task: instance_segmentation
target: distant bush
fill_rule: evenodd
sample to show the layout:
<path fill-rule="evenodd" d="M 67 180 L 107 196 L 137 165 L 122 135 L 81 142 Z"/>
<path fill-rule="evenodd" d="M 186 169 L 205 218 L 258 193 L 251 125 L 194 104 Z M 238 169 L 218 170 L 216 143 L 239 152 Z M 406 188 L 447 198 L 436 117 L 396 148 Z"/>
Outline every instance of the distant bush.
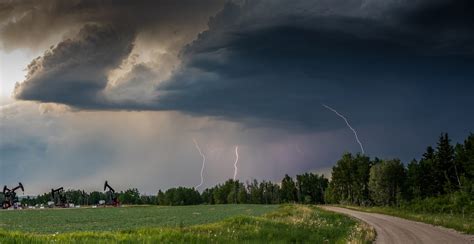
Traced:
<path fill-rule="evenodd" d="M 444 195 L 436 197 L 432 197 L 423 199 L 416 199 L 405 203 L 401 205 L 401 209 L 409 210 L 414 212 L 427 213 L 443 213 L 470 214 L 474 213 L 474 197 L 466 192 L 459 191 L 448 195 Z"/>
<path fill-rule="evenodd" d="M 158 193 L 158 204 L 161 205 L 174 205 L 172 206 L 181 205 L 194 205 L 201 204 L 202 200 L 199 192 L 193 188 L 179 187 L 175 188 L 171 188 L 166 191 L 167 192 L 162 192 L 161 189 Z"/>

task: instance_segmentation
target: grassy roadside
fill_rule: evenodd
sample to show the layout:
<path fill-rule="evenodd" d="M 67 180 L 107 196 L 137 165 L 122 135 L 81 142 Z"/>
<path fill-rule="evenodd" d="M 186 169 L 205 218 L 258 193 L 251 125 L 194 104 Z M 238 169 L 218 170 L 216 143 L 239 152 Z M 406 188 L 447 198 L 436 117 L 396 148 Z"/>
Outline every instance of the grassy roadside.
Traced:
<path fill-rule="evenodd" d="M 365 207 L 355 206 L 341 205 L 340 207 L 367 212 L 385 214 L 430 224 L 444 227 L 454 229 L 461 232 L 469 234 L 474 234 L 474 218 L 472 214 L 470 215 L 468 214 L 464 216 L 460 214 L 436 213 L 427 213 L 411 211 L 406 209 L 397 208 L 391 207 Z"/>
<path fill-rule="evenodd" d="M 112 242 L 125 243 L 133 242 L 148 243 L 162 242 L 185 243 L 214 243 L 229 242 L 233 243 L 248 242 L 270 242 L 285 243 L 290 242 L 319 243 L 370 243 L 374 237 L 373 230 L 346 216 L 322 210 L 314 206 L 298 205 L 284 205 L 275 210 L 262 216 L 237 216 L 213 223 L 180 227 L 170 227 L 140 228 L 131 230 L 113 231 L 101 231 L 97 232 L 85 231 L 56 234 L 39 234 L 15 231 L 0 231 L 0 243 L 7 243 L 91 243 L 108 243 Z"/>

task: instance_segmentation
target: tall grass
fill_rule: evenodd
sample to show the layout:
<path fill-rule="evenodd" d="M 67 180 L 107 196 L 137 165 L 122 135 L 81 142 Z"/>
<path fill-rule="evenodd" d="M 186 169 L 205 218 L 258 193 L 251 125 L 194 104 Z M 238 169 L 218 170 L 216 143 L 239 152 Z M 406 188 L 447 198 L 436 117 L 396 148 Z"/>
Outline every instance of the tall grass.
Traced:
<path fill-rule="evenodd" d="M 413 207 L 411 210 L 408 206 L 400 207 L 371 207 L 349 206 L 342 206 L 344 207 L 357 210 L 368 212 L 378 213 L 390 215 L 403 218 L 426 223 L 441 226 L 448 228 L 454 229 L 461 232 L 469 234 L 474 234 L 474 217 L 473 213 L 467 213 L 463 214 L 459 213 L 434 212 L 430 211 L 429 212 L 418 209 L 420 208 Z"/>

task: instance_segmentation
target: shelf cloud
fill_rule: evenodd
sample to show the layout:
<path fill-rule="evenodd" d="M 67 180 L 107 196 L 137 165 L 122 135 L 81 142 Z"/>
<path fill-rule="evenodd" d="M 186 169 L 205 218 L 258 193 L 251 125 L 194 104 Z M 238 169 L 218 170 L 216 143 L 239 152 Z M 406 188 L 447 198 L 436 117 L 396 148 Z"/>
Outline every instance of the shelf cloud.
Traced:
<path fill-rule="evenodd" d="M 85 23 L 75 35 L 58 43 L 29 65 L 27 78 L 15 88 L 15 97 L 19 99 L 61 103 L 81 109 L 106 110 L 175 110 L 187 113 L 255 123 L 271 121 L 287 126 L 317 127 L 328 123 L 322 116 L 323 110 L 319 103 L 326 102 L 342 106 L 341 99 L 346 98 L 362 107 L 369 106 L 376 110 L 385 111 L 388 105 L 392 113 L 386 114 L 391 118 L 396 118 L 410 106 L 416 107 L 410 113 L 416 113 L 416 109 L 426 102 L 435 102 L 437 92 L 456 93 L 463 100 L 468 94 L 446 87 L 447 82 L 472 87 L 473 41 L 473 18 L 470 13 L 474 8 L 470 1 L 350 1 L 292 1 L 258 1 L 228 2 L 208 21 L 207 28 L 174 51 L 173 71 L 164 77 L 158 70 L 159 65 L 166 65 L 167 59 L 161 59 L 161 64 L 139 63 L 133 64 L 127 73 L 120 78 L 119 86 L 110 86 L 117 80 L 111 80 L 108 74 L 130 58 L 139 35 L 144 36 L 159 32 L 170 34 L 175 27 L 177 32 L 190 27 L 177 18 L 166 19 L 166 24 L 159 25 L 160 14 L 151 12 L 154 5 L 146 2 L 111 4 L 95 4 L 85 3 L 69 6 L 72 15 L 66 15 L 75 23 Z M 185 2 L 170 5 L 156 3 L 165 14 L 173 8 L 184 16 L 193 16 L 191 9 Z M 219 5 L 209 1 L 187 3 L 203 10 L 203 5 Z M 64 6 L 57 4 L 54 15 L 61 19 Z M 12 23 L 8 22 L 1 33 L 9 33 Z M 133 5 L 130 13 L 122 15 L 128 5 Z M 403 103 L 396 103 L 400 95 L 407 97 Z M 386 100 L 386 103 L 375 104 L 370 100 Z M 433 87 L 431 92 L 425 92 L 425 86 Z M 97 9 L 90 13 L 83 9 Z M 370 116 L 360 110 L 361 116 Z M 368 95 L 373 99 L 360 99 Z"/>

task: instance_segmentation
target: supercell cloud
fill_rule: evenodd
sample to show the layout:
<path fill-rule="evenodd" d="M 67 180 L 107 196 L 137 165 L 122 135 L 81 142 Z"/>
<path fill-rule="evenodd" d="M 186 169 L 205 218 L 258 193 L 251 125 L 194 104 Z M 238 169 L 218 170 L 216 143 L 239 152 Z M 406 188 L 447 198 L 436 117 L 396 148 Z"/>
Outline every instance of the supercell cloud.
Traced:
<path fill-rule="evenodd" d="M 6 51 L 18 49 L 46 50 L 43 55 L 31 61 L 25 79 L 17 83 L 13 95 L 18 100 L 67 105 L 73 110 L 53 119 L 64 131 L 91 130 L 87 136 L 70 132 L 66 140 L 76 140 L 73 153 L 59 156 L 51 152 L 52 138 L 42 134 L 17 135 L 7 130 L 32 113 L 2 117 L 2 133 L 12 139 L 1 142 L 0 153 L 9 161 L 22 163 L 8 166 L 11 171 L 24 172 L 24 162 L 44 163 L 27 155 L 43 155 L 57 165 L 69 156 L 87 155 L 88 167 L 102 172 L 120 157 L 118 176 L 130 169 L 124 161 L 137 161 L 142 169 L 148 169 L 156 157 L 161 171 L 188 174 L 197 179 L 187 185 L 199 184 L 200 157 L 196 157 L 191 138 L 195 137 L 204 144 L 209 140 L 209 151 L 239 145 L 241 175 L 248 178 L 256 177 L 248 172 L 259 172 L 259 176 L 276 179 L 285 173 L 295 173 L 306 170 L 328 168 L 344 150 L 358 151 L 350 133 L 340 119 L 320 104 L 326 104 L 346 115 L 358 132 L 368 153 L 385 157 L 401 156 L 404 161 L 415 157 L 443 131 L 450 132 L 455 140 L 460 140 L 471 130 L 474 123 L 472 92 L 474 88 L 474 2 L 469 0 L 336 0 L 310 0 L 198 1 L 185 0 L 171 1 L 85 1 L 32 1 L 0 1 L 0 48 Z M 117 124 L 127 120 L 127 112 L 140 123 L 152 121 L 140 138 L 134 138 L 133 148 L 129 154 L 120 154 L 130 145 L 124 140 L 131 135 Z M 232 167 L 232 151 L 228 151 L 225 160 L 211 157 L 208 170 Z M 106 129 L 91 122 L 70 122 L 96 116 L 101 113 L 109 124 Z M 187 144 L 181 155 L 165 156 L 168 149 Z M 183 162 L 194 162 L 193 169 L 186 173 L 180 171 Z M 169 131 L 158 138 L 152 137 L 164 127 Z M 161 147 L 160 156 L 150 152 L 155 150 L 151 145 Z M 171 182 L 164 177 L 159 183 L 170 187 Z M 99 138 L 92 136 L 103 130 L 104 135 Z M 208 125 L 194 127 L 196 121 Z M 218 169 L 213 174 L 223 178 Z M 137 116 L 141 113 L 147 114 L 146 118 Z M 230 165 L 217 164 L 223 160 Z"/>
<path fill-rule="evenodd" d="M 125 13 L 126 4 L 92 4 L 86 1 L 69 7 L 76 22 L 85 23 L 74 36 L 60 42 L 30 64 L 28 77 L 14 89 L 17 99 L 62 103 L 82 109 L 173 110 L 199 115 L 210 116 L 255 124 L 271 122 L 277 125 L 300 127 L 325 127 L 336 120 L 328 118 L 320 104 L 324 102 L 340 107 L 350 102 L 383 114 L 384 119 L 392 119 L 419 114 L 421 109 L 430 116 L 441 95 L 446 93 L 457 98 L 442 105 L 447 108 L 468 100 L 468 89 L 458 90 L 454 85 L 472 88 L 473 66 L 473 4 L 469 1 L 300 1 L 261 1 L 228 2 L 208 21 L 208 27 L 180 47 L 174 46 L 176 58 L 159 58 L 160 64 L 141 63 L 129 65 L 129 72 L 115 79 L 107 74 L 118 68 L 131 57 L 134 43 L 141 41 L 138 36 L 152 36 L 158 31 L 157 46 L 161 40 L 173 39 L 173 30 L 177 32 L 187 31 L 188 24 L 177 18 L 166 19 L 159 15 L 160 7 L 171 8 L 164 3 L 154 5 L 145 2 L 129 3 L 137 14 Z M 218 5 L 213 2 L 188 2 L 170 4 L 185 17 L 192 17 L 188 5 Z M 354 113 L 372 120 L 380 118 L 358 108 Z M 157 68 L 173 63 L 170 74 Z M 58 17 L 66 18 L 60 6 Z M 94 9 L 99 13 L 84 11 L 80 9 Z M 155 24 L 156 20 L 167 24 Z M 158 13 L 151 11 L 154 6 Z"/>

